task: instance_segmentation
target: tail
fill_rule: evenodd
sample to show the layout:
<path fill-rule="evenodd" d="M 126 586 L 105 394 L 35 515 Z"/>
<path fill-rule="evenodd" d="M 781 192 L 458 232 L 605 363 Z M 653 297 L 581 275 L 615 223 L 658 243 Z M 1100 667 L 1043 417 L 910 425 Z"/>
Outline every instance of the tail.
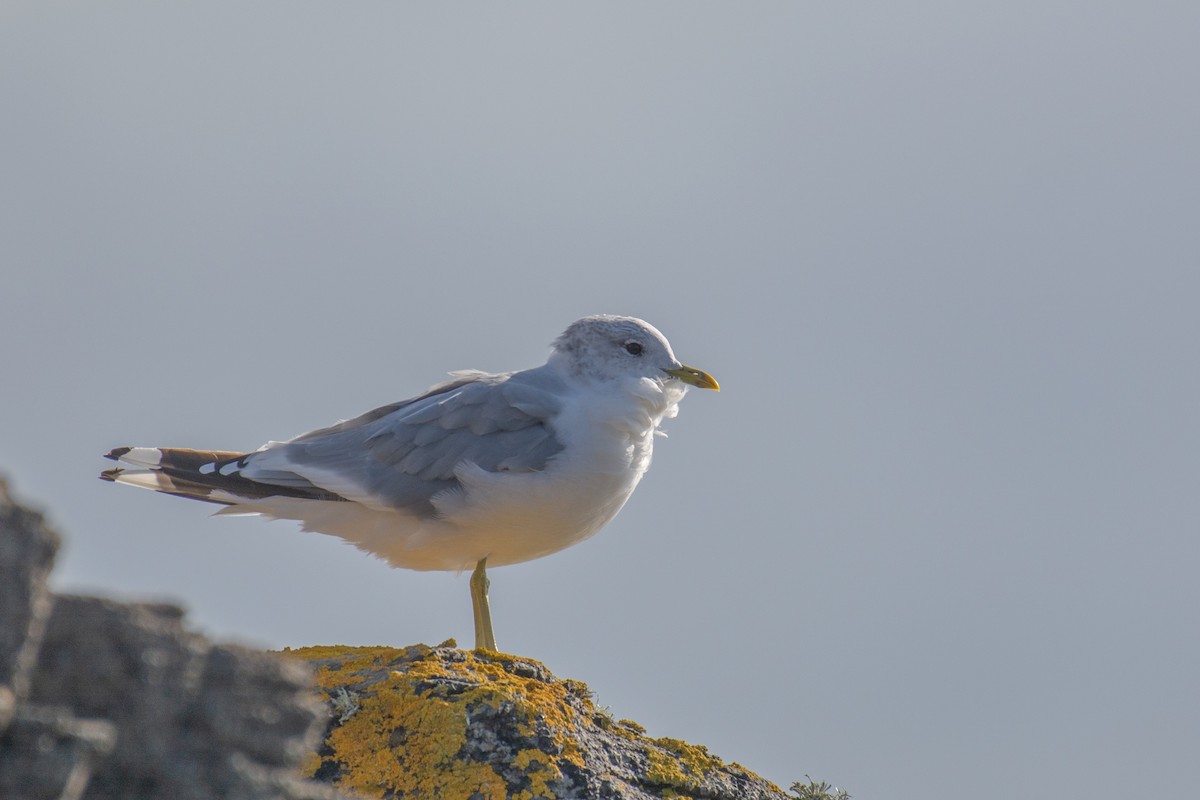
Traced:
<path fill-rule="evenodd" d="M 126 465 L 103 471 L 99 476 L 102 480 L 150 489 L 163 493 L 230 506 L 278 496 L 318 500 L 344 500 L 344 498 L 300 479 L 303 485 L 296 485 L 294 478 L 285 485 L 255 481 L 239 474 L 254 453 L 223 451 L 210 451 L 176 448 L 118 447 L 107 453 L 105 457 Z"/>

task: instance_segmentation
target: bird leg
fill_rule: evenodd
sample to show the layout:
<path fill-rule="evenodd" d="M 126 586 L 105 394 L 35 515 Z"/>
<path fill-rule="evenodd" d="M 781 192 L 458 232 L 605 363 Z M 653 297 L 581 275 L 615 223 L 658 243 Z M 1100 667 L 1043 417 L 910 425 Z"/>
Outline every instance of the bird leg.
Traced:
<path fill-rule="evenodd" d="M 479 560 L 470 580 L 474 616 L 475 634 L 475 649 L 497 650 L 492 626 L 488 593 L 490 582 L 486 574 L 486 558 Z"/>

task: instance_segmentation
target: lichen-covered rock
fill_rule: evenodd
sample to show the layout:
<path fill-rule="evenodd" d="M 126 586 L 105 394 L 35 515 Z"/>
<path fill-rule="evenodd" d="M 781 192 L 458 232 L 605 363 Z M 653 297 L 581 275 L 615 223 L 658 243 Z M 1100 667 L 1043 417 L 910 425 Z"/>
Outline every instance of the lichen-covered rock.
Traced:
<path fill-rule="evenodd" d="M 447 800 L 551 800 L 561 798 L 634 799 L 695 797 L 713 800 L 783 800 L 791 795 L 735 764 L 726 764 L 703 748 L 674 739 L 651 739 L 636 722 L 616 721 L 594 705 L 584 683 L 556 678 L 537 661 L 486 651 L 464 652 L 450 642 L 438 647 L 313 647 L 285 651 L 316 666 L 318 683 L 331 711 L 324 746 L 310 758 L 305 774 L 371 797 L 435 797 Z"/>
<path fill-rule="evenodd" d="M 314 647 L 291 651 L 288 658 L 215 643 L 187 629 L 179 607 L 50 594 L 46 581 L 59 540 L 40 515 L 13 502 L 0 479 L 0 800 L 345 800 L 344 789 L 358 796 L 484 800 L 703 798 L 710 800 L 795 800 L 774 785 L 697 747 L 675 739 L 650 739 L 636 722 L 616 721 L 593 704 L 585 684 L 557 678 L 536 661 L 492 652 L 458 650 L 455 646 L 392 648 Z"/>

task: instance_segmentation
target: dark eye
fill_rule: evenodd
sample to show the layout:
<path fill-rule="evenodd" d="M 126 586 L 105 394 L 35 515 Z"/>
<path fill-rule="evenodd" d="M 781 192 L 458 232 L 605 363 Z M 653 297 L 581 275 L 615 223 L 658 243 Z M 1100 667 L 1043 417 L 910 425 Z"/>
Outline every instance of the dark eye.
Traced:
<path fill-rule="evenodd" d="M 640 356 L 643 352 L 644 349 L 642 343 L 635 341 L 629 341 L 624 344 L 624 349 L 630 354 L 636 356 Z"/>

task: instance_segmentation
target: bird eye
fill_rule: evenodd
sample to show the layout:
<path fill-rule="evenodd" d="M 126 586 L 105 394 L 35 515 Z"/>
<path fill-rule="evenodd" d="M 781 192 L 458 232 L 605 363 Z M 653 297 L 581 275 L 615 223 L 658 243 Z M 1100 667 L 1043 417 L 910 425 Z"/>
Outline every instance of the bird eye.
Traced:
<path fill-rule="evenodd" d="M 630 340 L 624 344 L 624 349 L 630 354 L 636 356 L 640 356 L 644 350 L 643 345 L 639 342 Z"/>

